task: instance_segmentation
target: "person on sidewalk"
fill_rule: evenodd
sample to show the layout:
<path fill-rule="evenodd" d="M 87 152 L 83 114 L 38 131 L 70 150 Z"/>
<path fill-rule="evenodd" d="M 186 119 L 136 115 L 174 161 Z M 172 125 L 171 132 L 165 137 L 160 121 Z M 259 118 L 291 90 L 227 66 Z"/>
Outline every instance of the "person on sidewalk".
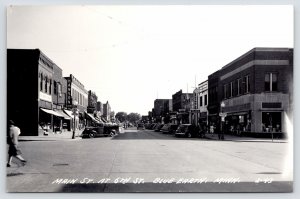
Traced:
<path fill-rule="evenodd" d="M 7 167 L 10 167 L 11 165 L 12 157 L 14 157 L 21 161 L 23 164 L 24 165 L 27 161 L 20 155 L 22 154 L 20 149 L 18 147 L 18 140 L 20 133 L 21 133 L 20 128 L 17 127 L 11 119 L 9 122 L 9 126 L 8 133 L 7 142 L 9 146 L 8 154 L 8 158 Z"/>

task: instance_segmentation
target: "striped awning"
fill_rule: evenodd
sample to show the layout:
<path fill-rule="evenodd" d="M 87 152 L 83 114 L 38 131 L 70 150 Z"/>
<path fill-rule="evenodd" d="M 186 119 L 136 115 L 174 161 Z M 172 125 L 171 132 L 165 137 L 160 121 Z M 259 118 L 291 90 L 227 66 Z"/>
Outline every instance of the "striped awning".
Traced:
<path fill-rule="evenodd" d="M 63 115 L 53 110 L 48 109 L 40 108 L 41 110 L 49 114 L 51 114 L 58 117 L 65 117 Z"/>
<path fill-rule="evenodd" d="M 71 120 L 73 118 L 71 117 L 65 113 L 61 110 L 58 110 L 56 111 L 64 117 L 64 119 L 69 120 Z"/>

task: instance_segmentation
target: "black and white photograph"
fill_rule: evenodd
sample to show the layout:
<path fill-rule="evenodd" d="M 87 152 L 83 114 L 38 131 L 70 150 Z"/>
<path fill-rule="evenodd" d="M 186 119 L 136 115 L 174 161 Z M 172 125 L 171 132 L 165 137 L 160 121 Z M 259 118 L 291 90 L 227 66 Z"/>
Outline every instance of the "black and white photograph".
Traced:
<path fill-rule="evenodd" d="M 6 190 L 11 193 L 188 193 L 293 193 L 294 175 L 293 145 L 294 141 L 293 123 L 294 37 L 294 5 L 7 5 L 6 10 L 7 101 Z"/>

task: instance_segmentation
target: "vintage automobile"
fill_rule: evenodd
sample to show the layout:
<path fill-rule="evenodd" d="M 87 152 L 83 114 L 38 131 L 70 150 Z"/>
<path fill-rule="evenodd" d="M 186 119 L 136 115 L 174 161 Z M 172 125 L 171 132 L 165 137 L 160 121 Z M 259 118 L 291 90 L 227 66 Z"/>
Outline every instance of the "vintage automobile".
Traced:
<path fill-rule="evenodd" d="M 92 126 L 86 127 L 85 128 L 81 135 L 83 139 L 84 138 L 88 138 L 101 137 L 106 136 L 104 137 L 111 136 L 111 137 L 117 135 L 119 132 L 119 127 L 120 126 L 111 124 L 107 124 L 103 123 L 105 124 L 97 124 L 96 126 Z"/>
<path fill-rule="evenodd" d="M 166 124 L 162 127 L 161 131 L 162 133 L 166 133 L 173 134 L 175 133 L 178 127 L 178 125 L 174 124 Z"/>
<path fill-rule="evenodd" d="M 198 130 L 196 130 L 196 129 L 193 125 L 189 124 L 181 124 L 176 131 L 175 134 L 176 137 L 180 137 L 181 136 L 189 138 L 194 137 L 198 137 Z"/>
<path fill-rule="evenodd" d="M 159 132 L 164 125 L 165 124 L 157 124 L 155 127 L 154 131 Z"/>
<path fill-rule="evenodd" d="M 141 129 L 144 130 L 145 129 L 145 125 L 143 123 L 139 123 L 138 125 L 137 123 L 137 130 Z"/>

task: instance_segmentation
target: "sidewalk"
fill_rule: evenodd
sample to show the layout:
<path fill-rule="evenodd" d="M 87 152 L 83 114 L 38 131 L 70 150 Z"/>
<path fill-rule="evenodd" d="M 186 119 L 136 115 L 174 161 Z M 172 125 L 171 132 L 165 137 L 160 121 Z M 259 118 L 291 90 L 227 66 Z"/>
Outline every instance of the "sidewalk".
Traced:
<path fill-rule="evenodd" d="M 242 136 L 238 136 L 232 135 L 224 134 L 224 140 L 220 140 L 221 141 L 228 141 L 245 142 L 265 142 L 284 143 L 288 143 L 288 139 L 276 138 L 275 137 L 272 141 L 272 138 L 258 138 Z M 218 134 L 214 134 L 216 133 L 212 134 L 205 134 L 205 138 L 207 139 L 214 140 L 219 140 L 218 137 Z"/>
<path fill-rule="evenodd" d="M 76 140 L 83 139 L 79 136 L 81 135 L 83 130 L 76 130 L 75 133 L 75 139 L 72 139 L 73 132 L 71 131 L 64 131 L 60 133 L 55 133 L 49 132 L 48 135 L 45 135 L 41 133 L 37 136 L 19 136 L 19 140 L 20 142 L 25 141 L 50 141 L 67 140 Z"/>

